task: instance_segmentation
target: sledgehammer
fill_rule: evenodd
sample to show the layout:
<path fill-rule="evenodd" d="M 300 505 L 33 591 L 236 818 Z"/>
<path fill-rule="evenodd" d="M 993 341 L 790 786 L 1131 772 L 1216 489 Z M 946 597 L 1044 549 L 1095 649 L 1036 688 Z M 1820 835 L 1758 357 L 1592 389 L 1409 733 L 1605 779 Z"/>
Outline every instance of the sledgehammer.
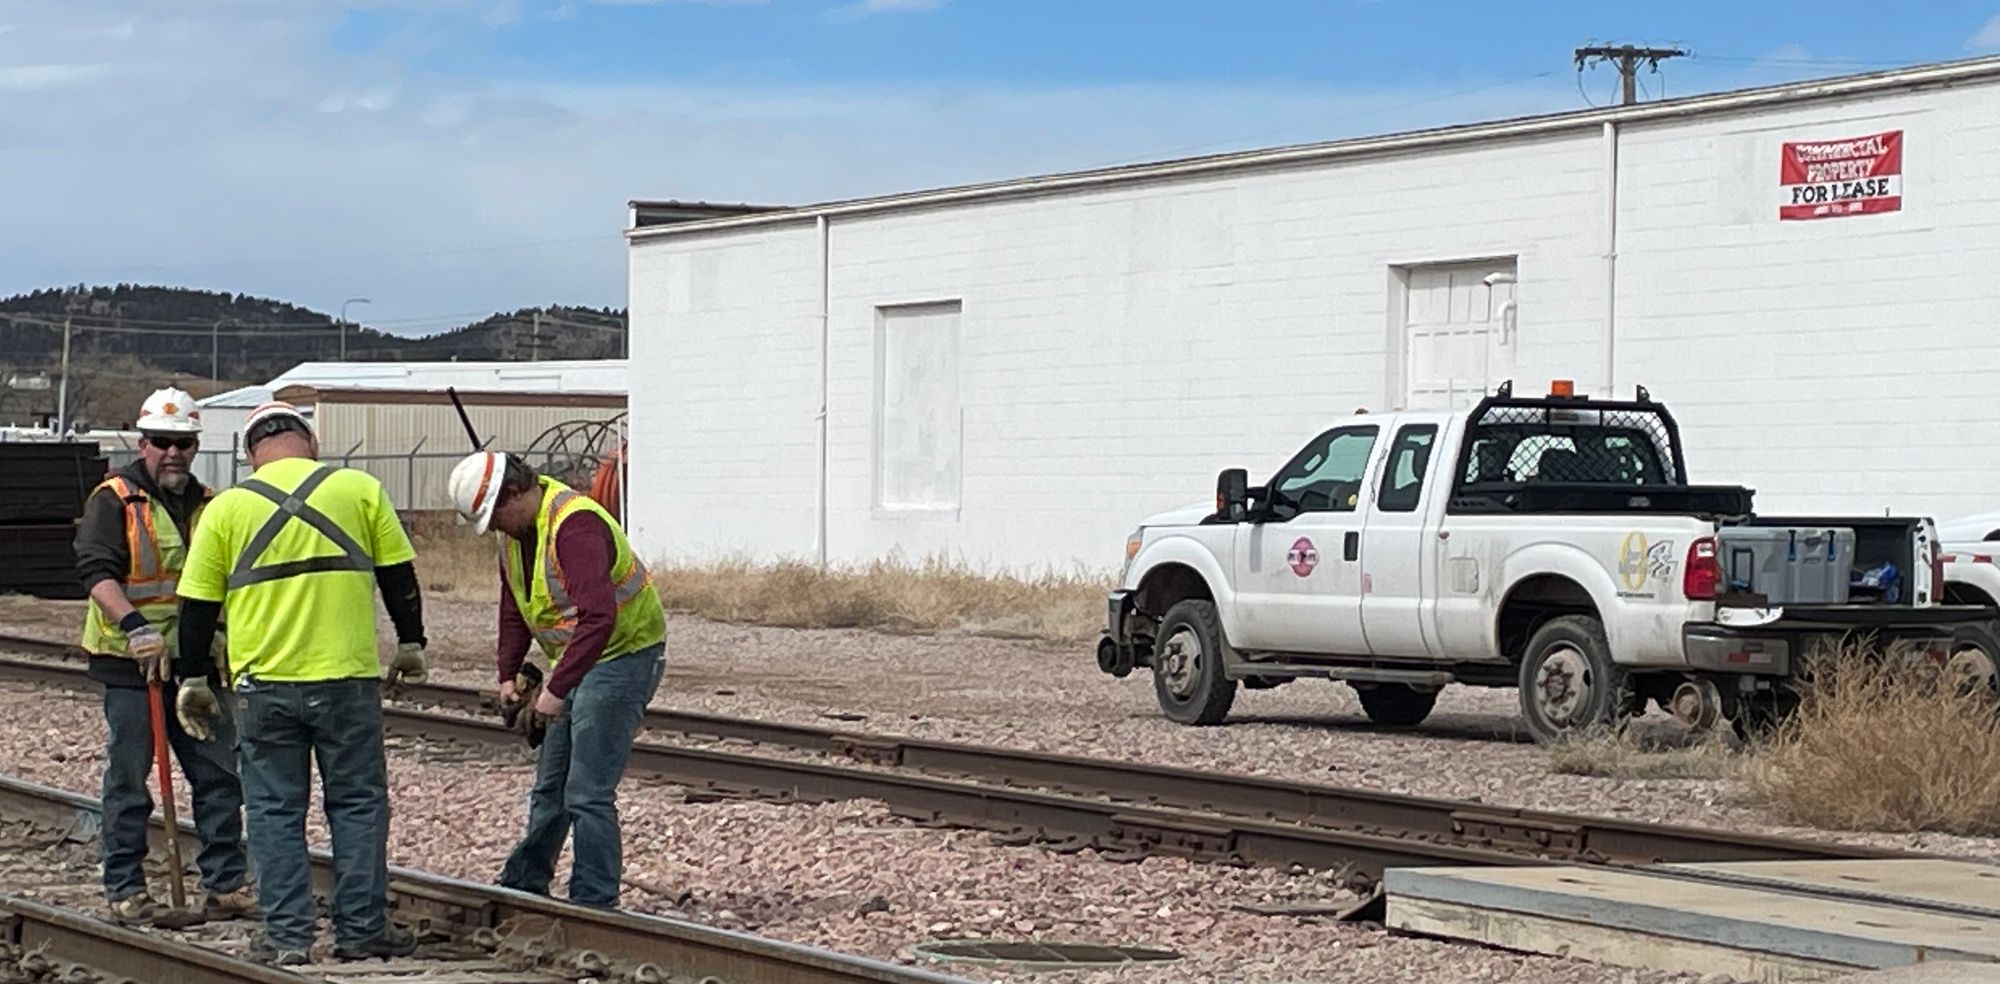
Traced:
<path fill-rule="evenodd" d="M 169 929 L 182 929 L 205 922 L 203 914 L 188 910 L 185 890 L 183 862 L 180 849 L 177 809 L 172 779 L 172 769 L 165 716 L 163 688 L 159 679 L 148 679 L 148 685 L 154 756 L 166 831 L 171 909 L 154 920 L 156 926 Z"/>

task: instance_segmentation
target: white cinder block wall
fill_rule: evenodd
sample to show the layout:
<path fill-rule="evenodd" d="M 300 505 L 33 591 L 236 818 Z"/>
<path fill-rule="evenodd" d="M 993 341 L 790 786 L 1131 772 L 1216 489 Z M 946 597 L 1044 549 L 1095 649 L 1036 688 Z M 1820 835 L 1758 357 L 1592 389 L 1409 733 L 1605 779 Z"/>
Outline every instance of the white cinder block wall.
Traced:
<path fill-rule="evenodd" d="M 1125 533 L 1146 513 L 1208 499 L 1217 469 L 1236 464 L 1267 474 L 1316 432 L 1361 406 L 1379 410 L 1403 397 L 1402 281 L 1411 266 L 1512 257 L 1518 274 L 1519 330 L 1504 359 L 1524 390 L 1561 376 L 1599 393 L 1605 384 L 1606 139 L 1594 128 L 1404 154 L 944 207 L 834 217 L 829 221 L 827 553 L 834 562 L 944 552 L 985 566 L 1116 566 Z M 2000 411 L 1985 406 L 1977 383 L 2000 364 L 2000 188 L 1989 181 L 2000 138 L 2000 88 L 1970 87 L 1626 126 L 1618 134 L 1616 386 L 1622 396 L 1642 382 L 1682 417 L 1695 479 L 1757 486 L 1761 510 L 1879 513 L 1885 507 L 1944 515 L 1992 508 Z M 819 242 L 812 214 L 786 222 L 641 238 L 631 247 L 633 478 L 631 523 L 642 549 L 657 557 L 811 558 L 816 550 Z M 899 510 L 882 506 L 877 484 L 878 366 L 884 308 L 935 302 L 959 304 L 956 393 L 962 420 L 956 509 Z M 1905 210 L 1889 215 L 1778 223 L 1778 144 L 1905 129 Z"/>
<path fill-rule="evenodd" d="M 2000 87 L 1989 83 L 1663 126 L 1634 127 L 1621 140 L 1618 353 L 1619 379 L 1646 383 L 1681 419 L 1694 479 L 1756 487 L 1758 511 L 1880 515 L 1886 509 L 1941 518 L 2000 509 L 2000 399 L 1989 395 L 2000 359 L 2000 168 Z M 1903 208 L 1899 213 L 1792 222 L 1776 221 L 1780 143 L 1857 136 L 1895 129 L 1904 130 Z"/>

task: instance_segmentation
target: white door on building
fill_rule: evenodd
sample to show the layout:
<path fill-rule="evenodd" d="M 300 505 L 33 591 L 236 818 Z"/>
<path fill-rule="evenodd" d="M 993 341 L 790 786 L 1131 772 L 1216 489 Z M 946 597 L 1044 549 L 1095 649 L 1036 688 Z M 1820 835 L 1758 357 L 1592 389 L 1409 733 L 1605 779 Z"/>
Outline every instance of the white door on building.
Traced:
<path fill-rule="evenodd" d="M 1439 409 L 1468 405 L 1514 374 L 1517 337 L 1508 310 L 1515 297 L 1516 261 L 1511 258 L 1472 262 L 1404 267 L 1404 294 L 1402 335 L 1404 406 L 1411 409 Z"/>

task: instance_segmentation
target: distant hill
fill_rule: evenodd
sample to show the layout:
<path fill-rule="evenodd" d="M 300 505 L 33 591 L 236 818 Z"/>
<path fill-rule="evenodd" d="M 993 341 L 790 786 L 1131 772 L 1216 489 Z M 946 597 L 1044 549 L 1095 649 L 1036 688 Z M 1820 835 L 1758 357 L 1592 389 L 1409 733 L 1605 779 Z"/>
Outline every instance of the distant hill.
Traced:
<path fill-rule="evenodd" d="M 335 316 L 273 299 L 181 288 L 121 284 L 51 289 L 0 299 L 0 424 L 31 425 L 54 413 L 65 318 L 71 325 L 71 417 L 110 424 L 131 415 L 127 408 L 169 378 L 196 395 L 271 378 L 300 363 L 340 359 L 342 334 Z M 502 313 L 441 333 L 412 337 L 349 324 L 346 334 L 346 358 L 355 361 L 511 361 L 612 358 L 623 354 L 626 319 L 622 310 L 556 306 Z"/>

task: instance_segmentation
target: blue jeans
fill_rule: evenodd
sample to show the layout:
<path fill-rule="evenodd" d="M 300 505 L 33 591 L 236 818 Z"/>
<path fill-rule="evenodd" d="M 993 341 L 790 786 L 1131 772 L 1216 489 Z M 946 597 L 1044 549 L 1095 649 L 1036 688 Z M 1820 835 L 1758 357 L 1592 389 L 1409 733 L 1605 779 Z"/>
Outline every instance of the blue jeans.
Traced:
<path fill-rule="evenodd" d="M 108 899 L 116 901 L 146 889 L 142 863 L 147 852 L 148 820 L 155 804 L 149 788 L 155 767 L 148 689 L 106 685 L 102 702 L 109 734 L 102 790 L 103 821 L 100 840 L 103 882 Z M 227 712 L 221 717 L 214 739 L 201 743 L 185 732 L 173 710 L 176 688 L 170 683 L 163 686 L 165 722 L 170 748 L 189 787 L 194 819 L 202 846 L 197 859 L 203 888 L 218 894 L 236 891 L 246 882 L 247 865 L 242 838 L 243 791 L 236 772 L 233 728 Z"/>
<path fill-rule="evenodd" d="M 541 746 L 526 832 L 506 862 L 499 881 L 501 886 L 547 896 L 557 860 L 569 831 L 574 828 L 574 857 L 569 887 L 570 902 L 602 908 L 616 908 L 622 877 L 622 844 L 615 799 L 617 788 L 646 709 L 663 676 L 663 643 L 591 667 L 566 701 L 563 713 L 551 726 Z"/>
<path fill-rule="evenodd" d="M 258 871 L 258 893 L 266 937 L 278 949 L 308 949 L 314 940 L 316 920 L 305 831 L 312 766 L 317 761 L 326 818 L 331 835 L 335 877 L 331 912 L 337 945 L 360 946 L 385 933 L 388 885 L 386 850 L 389 809 L 379 681 L 369 678 L 300 683 L 240 680 L 235 698 L 242 775 L 248 813 L 250 849 Z"/>

